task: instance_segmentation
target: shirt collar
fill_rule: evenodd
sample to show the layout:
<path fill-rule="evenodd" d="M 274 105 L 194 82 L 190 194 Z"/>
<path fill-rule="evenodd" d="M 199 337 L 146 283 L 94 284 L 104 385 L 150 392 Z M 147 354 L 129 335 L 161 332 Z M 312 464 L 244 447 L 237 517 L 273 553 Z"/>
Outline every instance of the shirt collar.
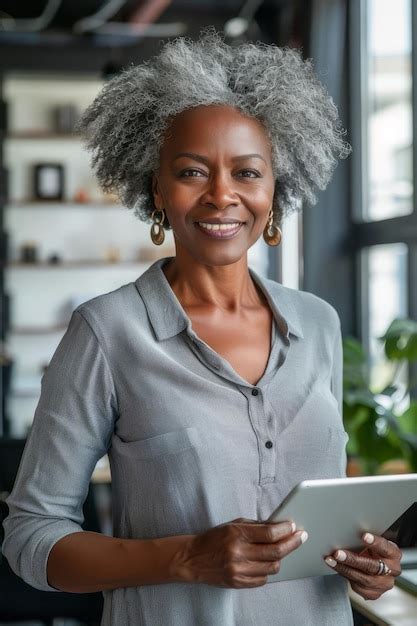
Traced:
<path fill-rule="evenodd" d="M 162 269 L 163 265 L 174 257 L 170 256 L 160 258 L 147 268 L 143 274 L 136 279 L 135 284 L 143 300 L 148 313 L 150 322 L 159 341 L 172 337 L 186 329 L 190 333 L 191 321 L 172 289 Z M 298 314 L 291 296 L 291 290 L 274 281 L 263 277 L 249 266 L 249 271 L 253 279 L 259 286 L 267 298 L 281 332 L 288 338 L 290 333 L 298 337 L 304 338 Z"/>

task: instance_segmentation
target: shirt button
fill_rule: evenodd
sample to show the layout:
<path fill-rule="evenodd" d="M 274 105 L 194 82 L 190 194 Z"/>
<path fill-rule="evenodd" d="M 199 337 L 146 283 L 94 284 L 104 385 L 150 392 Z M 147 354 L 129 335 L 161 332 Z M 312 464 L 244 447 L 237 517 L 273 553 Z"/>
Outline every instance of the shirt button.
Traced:
<path fill-rule="evenodd" d="M 259 392 L 258 393 L 258 389 L 254 388 L 256 389 L 252 389 L 252 394 L 253 396 L 257 396 Z"/>
<path fill-rule="evenodd" d="M 273 445 L 272 441 L 268 440 L 265 444 L 265 446 L 269 449 L 273 447 Z"/>

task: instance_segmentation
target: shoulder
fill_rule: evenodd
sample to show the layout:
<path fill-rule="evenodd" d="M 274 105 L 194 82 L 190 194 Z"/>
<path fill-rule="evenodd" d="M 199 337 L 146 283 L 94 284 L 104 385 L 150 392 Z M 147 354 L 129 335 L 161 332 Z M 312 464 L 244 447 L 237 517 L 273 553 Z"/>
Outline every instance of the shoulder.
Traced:
<path fill-rule="evenodd" d="M 290 289 L 294 298 L 299 311 L 303 317 L 314 315 L 318 320 L 331 322 L 332 326 L 337 327 L 340 323 L 340 318 L 338 313 L 334 306 L 329 303 L 329 302 L 313 293 L 301 290 Z"/>
<path fill-rule="evenodd" d="M 138 319 L 141 315 L 141 300 L 139 296 L 134 282 L 130 282 L 110 291 L 92 298 L 79 305 L 74 311 L 80 314 L 93 330 L 99 334 L 110 331 L 114 327 L 123 319 L 123 323 L 128 322 L 130 317 Z"/>
<path fill-rule="evenodd" d="M 266 279 L 266 284 L 278 307 L 282 304 L 284 318 L 286 312 L 290 316 L 292 311 L 304 331 L 315 329 L 327 330 L 332 336 L 340 330 L 340 318 L 336 308 L 324 299 L 310 292 L 284 286 L 280 283 L 271 279 Z"/>

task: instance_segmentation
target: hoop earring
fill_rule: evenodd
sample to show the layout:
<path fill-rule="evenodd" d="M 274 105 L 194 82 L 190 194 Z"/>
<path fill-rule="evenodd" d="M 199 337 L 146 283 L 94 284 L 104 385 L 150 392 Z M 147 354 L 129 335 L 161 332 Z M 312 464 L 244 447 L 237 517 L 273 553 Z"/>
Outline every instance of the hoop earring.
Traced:
<path fill-rule="evenodd" d="M 282 233 L 281 229 L 277 226 L 273 224 L 273 210 L 271 209 L 268 216 L 268 220 L 263 232 L 263 236 L 264 240 L 268 245 L 273 246 L 279 245 L 281 241 L 282 237 Z"/>
<path fill-rule="evenodd" d="M 162 226 L 165 219 L 165 213 L 163 208 L 161 209 L 155 209 L 152 213 L 151 217 L 154 220 L 150 230 L 151 238 L 152 242 L 156 245 L 160 245 L 164 242 L 165 236 L 164 230 Z M 154 217 L 156 212 L 161 212 L 162 216 L 160 220 L 159 220 Z"/>

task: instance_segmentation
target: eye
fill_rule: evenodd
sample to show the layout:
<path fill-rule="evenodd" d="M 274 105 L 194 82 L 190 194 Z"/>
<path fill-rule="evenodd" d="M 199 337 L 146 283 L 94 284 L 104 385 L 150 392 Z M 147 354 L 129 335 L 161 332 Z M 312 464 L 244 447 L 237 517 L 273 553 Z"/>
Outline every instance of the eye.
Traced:
<path fill-rule="evenodd" d="M 197 177 L 193 175 L 189 175 L 187 174 L 191 172 L 195 173 L 200 174 L 204 176 L 204 173 L 199 170 L 190 168 L 180 172 L 180 177 Z"/>
<path fill-rule="evenodd" d="M 244 178 L 261 177 L 261 174 L 255 170 L 247 169 L 243 170 L 241 170 L 240 173 L 249 173 L 255 175 L 253 176 L 243 176 Z"/>

